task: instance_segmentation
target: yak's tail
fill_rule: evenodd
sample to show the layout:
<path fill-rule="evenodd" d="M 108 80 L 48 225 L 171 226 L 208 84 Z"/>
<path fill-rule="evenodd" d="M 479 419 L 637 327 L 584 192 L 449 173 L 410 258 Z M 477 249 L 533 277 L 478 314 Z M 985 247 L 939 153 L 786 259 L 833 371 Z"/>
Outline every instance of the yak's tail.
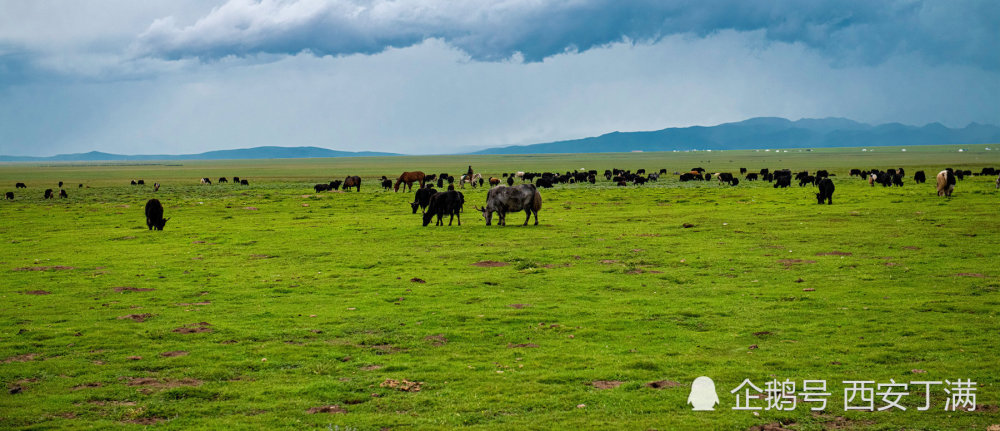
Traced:
<path fill-rule="evenodd" d="M 542 205 L 542 199 L 540 194 L 537 189 L 534 191 L 533 208 L 536 214 L 541 209 Z"/>

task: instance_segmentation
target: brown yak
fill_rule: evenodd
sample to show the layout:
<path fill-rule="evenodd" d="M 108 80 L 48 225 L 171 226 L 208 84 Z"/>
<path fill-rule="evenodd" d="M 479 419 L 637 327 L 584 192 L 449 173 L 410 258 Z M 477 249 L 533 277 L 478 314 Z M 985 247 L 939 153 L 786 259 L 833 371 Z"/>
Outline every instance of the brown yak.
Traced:
<path fill-rule="evenodd" d="M 405 191 L 412 191 L 412 186 L 414 182 L 419 182 L 419 188 L 423 188 L 424 184 L 425 174 L 421 171 L 415 171 L 411 172 L 403 172 L 399 177 L 396 182 L 394 186 L 394 192 L 399 192 L 400 184 L 405 183 L 407 190 Z"/>

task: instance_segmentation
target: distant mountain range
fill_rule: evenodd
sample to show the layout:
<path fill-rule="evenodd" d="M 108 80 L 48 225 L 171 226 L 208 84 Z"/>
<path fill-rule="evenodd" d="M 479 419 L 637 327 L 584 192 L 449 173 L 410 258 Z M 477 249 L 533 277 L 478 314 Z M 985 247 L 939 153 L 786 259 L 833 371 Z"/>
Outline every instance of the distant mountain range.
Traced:
<path fill-rule="evenodd" d="M 738 122 L 706 127 L 698 126 L 637 132 L 615 132 L 595 137 L 529 145 L 492 148 L 466 154 L 601 153 L 607 152 L 709 150 L 896 146 L 942 145 L 965 145 L 989 143 L 1000 143 L 1000 127 L 973 123 L 963 128 L 948 128 L 936 122 L 920 127 L 891 123 L 874 126 L 841 118 L 787 120 L 783 118 L 761 117 Z M 49 157 L 0 156 L 0 162 L 196 160 L 306 158 L 337 157 L 390 156 L 401 154 L 379 152 L 347 152 L 315 147 L 287 147 L 265 146 L 245 149 L 213 151 L 198 154 L 178 155 L 122 155 L 97 152 L 58 155 Z"/>
<path fill-rule="evenodd" d="M 28 161 L 32 162 L 47 161 L 140 161 L 163 160 L 210 160 L 233 159 L 271 159 L 294 158 L 347 157 L 384 156 L 400 155 L 395 153 L 373 152 L 351 152 L 339 151 L 316 147 L 288 147 L 264 146 L 244 149 L 211 151 L 197 154 L 175 155 L 123 155 L 106 153 L 94 151 L 86 153 L 65 154 L 48 157 L 10 156 L 0 155 L 0 162 L 21 162 Z"/>
<path fill-rule="evenodd" d="M 735 123 L 729 123 L 708 127 L 699 126 L 640 132 L 615 132 L 595 137 L 529 145 L 485 149 L 470 154 L 598 153 L 609 152 L 694 150 L 720 150 L 841 147 L 943 145 L 964 145 L 1000 142 L 1000 127 L 973 123 L 961 129 L 952 129 L 935 122 L 922 127 L 891 123 L 875 126 L 840 118 L 788 120 L 783 118 L 761 117 Z"/>

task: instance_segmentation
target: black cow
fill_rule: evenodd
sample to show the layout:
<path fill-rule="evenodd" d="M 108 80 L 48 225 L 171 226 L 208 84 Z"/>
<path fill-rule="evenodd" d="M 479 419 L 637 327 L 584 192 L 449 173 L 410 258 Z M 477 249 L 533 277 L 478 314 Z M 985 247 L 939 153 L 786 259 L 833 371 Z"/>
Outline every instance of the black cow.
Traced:
<path fill-rule="evenodd" d="M 747 172 L 747 168 L 742 168 L 742 167 L 738 169 L 741 175 L 748 173 Z"/>
<path fill-rule="evenodd" d="M 538 187 L 545 188 L 551 188 L 553 187 L 551 179 L 547 178 L 538 178 L 535 185 Z"/>
<path fill-rule="evenodd" d="M 26 184 L 22 182 L 18 182 L 17 184 L 16 182 L 15 188 L 19 189 L 22 188 L 27 188 Z"/>
<path fill-rule="evenodd" d="M 343 185 L 343 190 L 348 192 L 350 187 L 356 187 L 357 191 L 360 192 L 361 182 L 361 178 L 358 176 L 349 176 L 344 179 Z"/>
<path fill-rule="evenodd" d="M 822 178 L 818 183 L 819 193 L 816 194 L 817 199 L 819 204 L 822 204 L 825 199 L 828 205 L 832 204 L 832 194 L 834 193 L 835 187 L 832 180 L 828 178 Z"/>
<path fill-rule="evenodd" d="M 509 186 L 513 186 L 514 182 L 514 175 L 513 177 L 512 175 L 507 177 L 506 181 L 508 185 Z"/>
<path fill-rule="evenodd" d="M 248 180 L 244 179 L 241 179 L 239 183 L 241 185 L 248 186 L 249 184 Z"/>
<path fill-rule="evenodd" d="M 745 178 L 745 180 L 749 181 L 753 181 L 758 180 L 758 174 L 756 173 L 748 173 Z"/>
<path fill-rule="evenodd" d="M 790 175 L 784 175 L 780 176 L 774 176 L 774 183 L 773 188 L 780 188 L 778 187 L 784 188 L 789 187 L 792 179 Z"/>
<path fill-rule="evenodd" d="M 926 181 L 926 176 L 925 171 L 921 170 L 914 173 L 913 179 L 915 183 L 925 183 Z"/>
<path fill-rule="evenodd" d="M 536 187 L 530 184 L 524 184 L 513 187 L 500 186 L 492 189 L 488 192 L 486 206 L 476 210 L 481 211 L 487 226 L 491 225 L 492 216 L 495 211 L 498 215 L 498 226 L 505 226 L 506 214 L 512 212 L 525 211 L 527 216 L 523 225 L 527 225 L 533 212 L 535 217 L 535 225 L 538 225 L 537 213 L 541 209 L 542 199 Z"/>
<path fill-rule="evenodd" d="M 218 179 L 218 183 L 227 183 L 228 181 L 226 177 L 221 177 Z"/>
<path fill-rule="evenodd" d="M 68 196 L 65 190 L 61 189 L 59 193 L 60 198 L 68 198 Z"/>
<path fill-rule="evenodd" d="M 137 181 L 137 185 L 145 185 L 145 184 L 144 180 L 141 179 Z"/>
<path fill-rule="evenodd" d="M 735 186 L 739 184 L 740 180 L 739 179 L 734 177 L 730 180 L 730 184 L 731 186 Z"/>
<path fill-rule="evenodd" d="M 44 199 L 48 199 L 53 198 L 53 189 L 46 189 L 44 192 Z"/>
<path fill-rule="evenodd" d="M 151 199 L 147 201 L 145 208 L 146 222 L 149 230 L 163 230 L 165 223 L 170 219 L 164 219 L 163 214 L 164 210 L 160 202 L 156 199 Z"/>
<path fill-rule="evenodd" d="M 799 186 L 801 187 L 806 185 L 807 184 L 813 184 L 816 182 L 816 178 L 814 176 L 808 175 L 804 175 L 806 176 L 801 176 L 797 179 L 799 179 Z"/>
<path fill-rule="evenodd" d="M 12 192 L 6 192 L 5 197 L 8 200 L 14 200 L 14 193 Z"/>
<path fill-rule="evenodd" d="M 341 186 L 342 182 L 341 180 L 334 180 L 336 181 L 332 181 L 329 185 L 331 190 L 339 190 L 340 186 Z"/>
<path fill-rule="evenodd" d="M 234 175 L 232 182 L 235 184 L 241 184 L 241 181 L 239 177 L 235 176 Z"/>
<path fill-rule="evenodd" d="M 381 184 L 384 190 L 384 191 L 388 191 L 393 185 L 392 180 L 386 179 L 381 180 Z"/>
<path fill-rule="evenodd" d="M 893 174 L 891 179 L 893 187 L 894 186 L 903 186 L 903 180 L 902 182 L 903 175 L 899 173 L 898 174 L 899 170 L 894 176 Z"/>
<path fill-rule="evenodd" d="M 450 215 L 449 224 L 450 227 L 453 220 L 458 216 L 458 225 L 461 226 L 460 214 L 464 205 L 464 195 L 460 192 L 453 190 L 442 192 L 438 192 L 431 196 L 426 212 L 423 215 L 423 226 L 427 226 L 436 214 L 437 220 L 434 226 L 443 226 L 443 215 Z"/>
<path fill-rule="evenodd" d="M 419 188 L 415 195 L 414 202 L 411 203 L 412 213 L 415 214 L 418 207 L 424 212 L 429 204 L 432 196 L 437 193 L 437 190 L 431 187 L 429 183 L 423 188 Z"/>
<path fill-rule="evenodd" d="M 330 190 L 331 187 L 330 184 L 321 183 L 319 184 L 315 184 L 314 187 L 315 192 L 318 193 L 324 191 Z"/>

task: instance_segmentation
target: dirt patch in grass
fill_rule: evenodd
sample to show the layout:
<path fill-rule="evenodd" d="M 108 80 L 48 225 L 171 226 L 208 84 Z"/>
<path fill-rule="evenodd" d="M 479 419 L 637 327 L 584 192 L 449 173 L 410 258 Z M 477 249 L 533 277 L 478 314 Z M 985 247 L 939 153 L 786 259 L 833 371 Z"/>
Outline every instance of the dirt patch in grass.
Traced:
<path fill-rule="evenodd" d="M 814 411 L 813 416 L 818 418 L 825 419 L 822 423 L 823 429 L 865 429 L 876 423 L 874 420 L 852 420 L 841 416 L 831 417 L 828 415 L 815 413 Z"/>
<path fill-rule="evenodd" d="M 654 274 L 660 274 L 664 273 L 662 271 L 654 270 L 646 270 L 639 268 L 628 271 L 627 270 L 626 274 L 641 274 L 645 273 Z"/>
<path fill-rule="evenodd" d="M 754 336 L 761 337 L 771 335 L 773 335 L 773 333 L 769 331 L 761 331 L 753 333 Z"/>
<path fill-rule="evenodd" d="M 324 406 L 320 406 L 307 409 L 307 413 L 311 414 L 324 413 L 334 414 L 341 413 L 347 413 L 347 410 L 343 409 L 338 405 L 328 405 Z"/>
<path fill-rule="evenodd" d="M 447 338 L 442 334 L 437 334 L 435 335 L 429 335 L 423 338 L 424 340 L 431 341 L 433 346 L 438 347 L 442 346 L 448 342 Z"/>
<path fill-rule="evenodd" d="M 252 259 L 264 259 L 273 258 L 277 256 L 275 256 L 264 254 L 251 254 L 249 257 Z"/>
<path fill-rule="evenodd" d="M 98 406 L 103 406 L 107 405 L 114 406 L 135 406 L 137 403 L 133 401 L 104 400 L 103 400 L 93 400 L 88 403 Z"/>
<path fill-rule="evenodd" d="M 655 389 L 659 389 L 675 387 L 681 386 L 681 383 L 675 381 L 665 380 L 658 381 L 650 382 L 644 386 Z"/>
<path fill-rule="evenodd" d="M 604 380 L 592 381 L 590 385 L 597 389 L 613 389 L 618 387 L 625 382 L 620 381 L 610 380 L 611 381 Z"/>
<path fill-rule="evenodd" d="M 165 418 L 155 417 L 144 417 L 142 418 L 137 418 L 129 420 L 121 421 L 124 423 L 128 423 L 142 425 L 155 425 L 159 423 L 165 422 L 166 420 Z"/>
<path fill-rule="evenodd" d="M 422 279 L 414 277 L 410 279 L 411 282 L 420 283 L 426 283 L 426 281 Z"/>
<path fill-rule="evenodd" d="M 123 316 L 118 316 L 117 319 L 121 320 L 126 319 L 130 319 L 136 322 L 143 322 L 154 316 L 149 313 L 144 313 L 142 314 L 131 314 Z"/>
<path fill-rule="evenodd" d="M 60 270 L 72 270 L 77 268 L 68 266 L 55 265 L 57 266 L 46 266 L 30 267 L 26 267 L 14 268 L 13 271 L 37 271 Z"/>
<path fill-rule="evenodd" d="M 30 291 L 25 291 L 21 292 L 22 294 L 31 295 L 46 295 L 51 294 L 51 292 L 43 290 L 32 290 Z"/>
<path fill-rule="evenodd" d="M 128 286 L 122 286 L 120 287 L 115 287 L 112 289 L 116 292 L 139 292 L 154 291 L 154 288 L 139 288 Z"/>
<path fill-rule="evenodd" d="M 200 380 L 192 378 L 174 379 L 166 379 L 162 381 L 155 378 L 136 378 L 126 377 L 126 386 L 137 386 L 154 389 L 164 389 L 188 386 L 198 386 L 204 383 Z"/>
<path fill-rule="evenodd" d="M 209 305 L 212 303 L 209 301 L 202 301 L 204 302 L 188 303 L 178 303 L 174 305 L 181 306 L 198 306 Z"/>
<path fill-rule="evenodd" d="M 511 304 L 507 306 L 516 309 L 521 309 L 532 306 L 529 304 Z"/>
<path fill-rule="evenodd" d="M 167 351 L 169 352 L 164 352 L 160 353 L 160 356 L 165 357 L 174 357 L 185 356 L 189 354 L 189 352 L 185 351 Z"/>
<path fill-rule="evenodd" d="M 532 343 L 528 343 L 514 344 L 512 343 L 507 345 L 507 348 L 537 348 L 540 346 L 539 345 Z"/>
<path fill-rule="evenodd" d="M 197 333 L 201 333 L 212 332 L 212 329 L 210 328 L 211 324 L 204 322 L 199 322 L 185 325 L 176 329 L 172 330 L 172 332 L 184 334 Z"/>
<path fill-rule="evenodd" d="M 506 262 L 492 261 L 488 260 L 486 261 L 481 261 L 470 264 L 473 266 L 482 267 L 501 267 L 510 265 Z"/>
<path fill-rule="evenodd" d="M 382 368 L 382 366 L 373 364 L 371 365 L 367 365 L 360 368 L 361 370 L 368 371 L 372 371 L 377 370 Z"/>
<path fill-rule="evenodd" d="M 954 275 L 957 277 L 971 277 L 980 278 L 984 278 L 986 277 L 982 274 L 978 273 L 958 273 Z"/>
<path fill-rule="evenodd" d="M 254 211 L 259 209 L 258 208 L 250 206 L 246 207 L 243 208 L 246 210 L 250 210 Z"/>
<path fill-rule="evenodd" d="M 380 387 L 388 388 L 397 390 L 405 392 L 419 392 L 424 382 L 420 382 L 410 381 L 403 379 L 399 380 L 391 379 L 386 379 L 384 382 L 380 383 Z"/>
<path fill-rule="evenodd" d="M 74 391 L 83 389 L 94 388 L 103 387 L 102 383 L 98 382 L 89 382 L 91 383 L 87 383 L 80 385 L 75 386 L 70 389 L 74 390 Z"/>
<path fill-rule="evenodd" d="M 695 225 L 690 223 L 685 223 L 681 225 L 683 226 L 681 227 L 686 228 L 691 228 L 695 227 Z"/>
<path fill-rule="evenodd" d="M 794 264 L 812 264 L 817 262 L 813 260 L 793 259 L 780 259 L 776 262 L 783 264 L 786 268 L 790 267 Z"/>
<path fill-rule="evenodd" d="M 123 236 L 121 237 L 112 238 L 109 240 L 114 241 L 129 240 L 137 238 L 134 236 Z"/>
<path fill-rule="evenodd" d="M 849 252 L 835 251 L 831 251 L 833 252 L 827 252 L 817 253 L 816 256 L 828 256 L 832 255 L 839 256 L 850 256 L 853 254 Z"/>
<path fill-rule="evenodd" d="M 380 344 L 376 345 L 373 345 L 369 347 L 374 350 L 379 354 L 391 354 L 404 351 L 404 349 L 388 344 Z"/>
<path fill-rule="evenodd" d="M 620 262 L 617 260 L 608 259 L 604 259 L 599 261 L 601 262 L 599 263 L 606 264 L 612 264 Z"/>

